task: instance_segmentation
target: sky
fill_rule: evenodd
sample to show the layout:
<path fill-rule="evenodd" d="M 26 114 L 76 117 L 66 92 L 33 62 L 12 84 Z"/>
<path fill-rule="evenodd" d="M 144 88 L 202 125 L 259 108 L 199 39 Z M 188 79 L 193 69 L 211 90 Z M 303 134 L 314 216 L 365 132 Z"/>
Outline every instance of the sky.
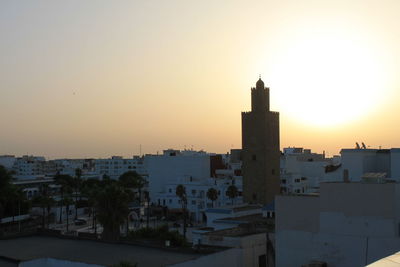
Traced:
<path fill-rule="evenodd" d="M 399 101 L 400 97 L 400 15 L 400 0 L 358 1 L 296 1 L 172 0 L 120 1 L 82 0 L 60 1 L 27 1 L 1 0 L 0 6 L 0 154 L 22 155 L 26 154 L 41 155 L 51 158 L 108 157 L 112 155 L 132 156 L 141 153 L 156 153 L 168 148 L 205 150 L 210 152 L 225 153 L 232 148 L 241 148 L 241 112 L 250 110 L 250 91 L 260 75 L 271 91 L 271 109 L 280 112 L 280 147 L 296 146 L 308 148 L 320 153 L 324 151 L 330 156 L 339 153 L 341 148 L 353 148 L 356 142 L 364 142 L 367 146 L 379 148 L 400 147 Z"/>

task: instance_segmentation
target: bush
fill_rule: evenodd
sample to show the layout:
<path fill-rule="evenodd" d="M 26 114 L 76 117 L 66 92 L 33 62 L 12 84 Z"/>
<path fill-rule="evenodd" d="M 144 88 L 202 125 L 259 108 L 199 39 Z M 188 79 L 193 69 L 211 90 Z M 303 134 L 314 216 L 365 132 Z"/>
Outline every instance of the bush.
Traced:
<path fill-rule="evenodd" d="M 169 231 L 168 225 L 164 225 L 156 228 L 142 228 L 138 230 L 134 231 L 130 231 L 128 235 L 128 239 L 150 239 L 166 241 L 164 240 L 170 240 L 172 246 L 187 246 L 189 245 L 185 239 L 177 230 L 171 231 Z"/>

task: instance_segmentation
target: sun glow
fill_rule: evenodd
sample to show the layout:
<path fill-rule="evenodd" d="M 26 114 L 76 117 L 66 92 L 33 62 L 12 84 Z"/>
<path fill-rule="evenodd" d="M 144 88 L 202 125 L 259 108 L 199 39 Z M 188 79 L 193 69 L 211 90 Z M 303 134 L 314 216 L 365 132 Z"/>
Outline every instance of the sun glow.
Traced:
<path fill-rule="evenodd" d="M 376 49 L 359 39 L 355 40 L 352 35 L 315 35 L 311 35 L 293 42 L 286 48 L 282 48 L 280 54 L 276 55 L 270 84 L 275 95 L 279 110 L 295 120 L 299 120 L 304 123 L 320 127 L 335 126 L 353 121 L 361 118 L 376 108 L 385 95 L 385 65 Z"/>

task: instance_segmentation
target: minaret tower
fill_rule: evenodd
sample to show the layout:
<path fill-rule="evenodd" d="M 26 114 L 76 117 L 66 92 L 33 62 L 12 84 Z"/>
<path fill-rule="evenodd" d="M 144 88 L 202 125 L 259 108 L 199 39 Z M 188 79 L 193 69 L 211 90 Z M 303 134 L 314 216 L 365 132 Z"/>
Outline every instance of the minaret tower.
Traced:
<path fill-rule="evenodd" d="M 249 203 L 270 204 L 274 199 L 275 195 L 280 194 L 280 148 L 279 125 L 279 113 L 270 111 L 269 90 L 264 84 L 260 77 L 256 84 L 256 88 L 251 88 L 251 112 L 242 112 L 242 156 L 243 163 L 242 167 L 243 177 L 243 193 L 244 201 Z"/>

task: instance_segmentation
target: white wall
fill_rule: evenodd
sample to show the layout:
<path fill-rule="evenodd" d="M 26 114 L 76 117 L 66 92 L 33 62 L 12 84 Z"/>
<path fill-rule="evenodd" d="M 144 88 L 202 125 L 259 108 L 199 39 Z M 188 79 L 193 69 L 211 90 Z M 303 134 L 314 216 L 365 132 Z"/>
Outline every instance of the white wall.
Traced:
<path fill-rule="evenodd" d="M 179 183 L 182 179 L 191 177 L 196 178 L 206 178 L 210 177 L 210 159 L 209 155 L 178 155 L 174 156 L 162 155 L 161 156 L 155 155 L 145 156 L 145 166 L 148 172 L 149 190 L 152 201 L 156 198 L 156 193 L 162 192 L 165 190 L 165 186 L 170 183 Z"/>

